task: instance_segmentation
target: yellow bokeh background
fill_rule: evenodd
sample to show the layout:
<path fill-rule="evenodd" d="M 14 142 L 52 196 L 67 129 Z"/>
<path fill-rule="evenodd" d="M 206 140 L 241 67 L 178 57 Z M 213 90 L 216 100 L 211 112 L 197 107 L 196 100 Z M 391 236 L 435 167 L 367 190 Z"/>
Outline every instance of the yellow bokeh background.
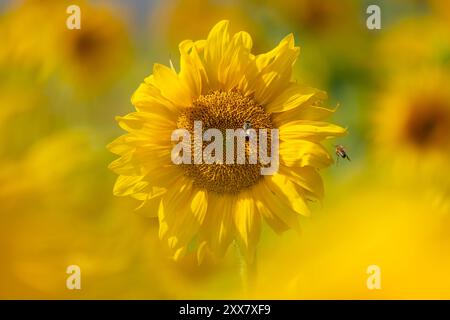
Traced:
<path fill-rule="evenodd" d="M 0 1 L 0 299 L 330 299 L 450 299 L 450 175 L 448 171 L 450 156 L 450 6 L 444 1 L 399 1 L 267 0 L 75 1 L 81 7 L 81 30 L 70 30 L 66 28 L 67 8 L 74 1 Z M 233 31 L 246 30 L 253 36 L 255 54 L 268 50 L 288 33 L 292 32 L 301 51 L 294 78 L 329 92 L 329 107 L 338 107 L 333 120 L 348 129 L 349 135 L 336 141 L 346 147 L 352 161 L 343 160 L 324 171 L 325 197 L 322 203 L 312 203 L 312 216 L 301 220 L 302 234 L 289 231 L 281 236 L 264 227 L 257 255 L 257 265 L 251 286 L 243 283 L 241 257 L 232 246 L 222 260 L 208 258 L 199 266 L 193 253 L 174 263 L 165 244 L 158 240 L 158 221 L 134 200 L 114 197 L 112 191 L 115 175 L 106 168 L 114 158 L 104 147 L 121 133 L 113 117 L 132 112 L 131 95 L 156 62 L 178 66 L 177 44 L 183 39 L 203 39 L 215 22 L 229 18 Z M 381 9 L 381 30 L 369 30 L 366 26 L 368 4 L 378 4 Z M 68 265 L 78 265 L 81 269 L 81 290 L 67 290 Z M 381 290 L 369 290 L 366 285 L 369 265 L 378 265 L 381 271 Z M 333 154 L 334 142 L 326 145 Z"/>

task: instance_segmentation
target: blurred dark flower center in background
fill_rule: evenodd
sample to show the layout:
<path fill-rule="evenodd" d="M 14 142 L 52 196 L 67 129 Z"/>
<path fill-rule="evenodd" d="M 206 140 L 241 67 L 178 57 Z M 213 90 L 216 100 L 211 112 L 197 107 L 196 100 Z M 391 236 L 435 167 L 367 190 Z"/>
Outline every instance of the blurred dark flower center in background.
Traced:
<path fill-rule="evenodd" d="M 74 46 L 73 51 L 74 56 L 79 59 L 86 62 L 95 57 L 102 51 L 103 42 L 101 37 L 94 33 L 90 32 L 81 31 L 79 35 L 74 42 Z"/>
<path fill-rule="evenodd" d="M 427 101 L 419 102 L 411 111 L 406 121 L 405 132 L 407 140 L 414 145 L 421 148 L 436 147 L 443 147 L 447 145 L 449 140 L 450 120 L 448 113 L 450 106 L 447 106 L 440 101 L 429 100 Z"/>
<path fill-rule="evenodd" d="M 305 26 L 312 30 L 316 32 L 329 27 L 331 18 L 335 12 L 334 7 L 326 3 L 320 3 L 316 1 L 308 2 L 308 9 L 303 15 L 303 22 Z"/>

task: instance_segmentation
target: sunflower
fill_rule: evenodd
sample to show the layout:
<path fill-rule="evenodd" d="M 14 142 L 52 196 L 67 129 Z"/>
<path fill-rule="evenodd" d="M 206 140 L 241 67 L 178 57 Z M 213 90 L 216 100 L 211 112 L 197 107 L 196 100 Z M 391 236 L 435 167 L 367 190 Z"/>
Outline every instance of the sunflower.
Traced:
<path fill-rule="evenodd" d="M 120 126 L 128 132 L 111 143 L 108 148 L 120 157 L 109 165 L 119 176 L 113 189 L 116 196 L 131 196 L 142 201 L 159 218 L 159 235 L 173 250 L 175 260 L 195 250 L 200 263 L 207 252 L 213 255 L 223 255 L 231 242 L 235 240 L 247 262 L 253 262 L 263 220 L 277 232 L 299 228 L 299 215 L 309 216 L 308 201 L 320 199 L 323 195 L 323 185 L 318 170 L 330 165 L 334 160 L 320 143 L 324 139 L 345 135 L 345 129 L 324 121 L 334 111 L 320 106 L 327 93 L 297 83 L 291 80 L 292 69 L 299 53 L 292 34 L 288 35 L 271 51 L 257 55 L 251 54 L 252 40 L 247 32 L 239 32 L 231 36 L 228 30 L 229 22 L 224 20 L 215 25 L 205 40 L 196 41 L 186 40 L 180 43 L 180 71 L 156 63 L 153 68 L 153 74 L 146 78 L 133 95 L 131 101 L 137 111 L 116 119 Z M 259 175 L 262 163 L 238 165 L 234 164 L 174 164 L 171 160 L 171 151 L 174 145 L 170 138 L 174 130 L 183 128 L 192 133 L 192 122 L 201 120 L 204 125 L 203 129 L 218 128 L 222 133 L 226 129 L 240 129 L 247 120 L 257 129 L 279 130 L 279 171 L 272 175 Z"/>
<path fill-rule="evenodd" d="M 167 42 L 171 49 L 176 48 L 181 39 L 203 37 L 205 30 L 209 30 L 210 26 L 220 20 L 225 19 L 232 20 L 235 28 L 244 29 L 250 32 L 255 43 L 261 51 L 268 48 L 268 43 L 265 36 L 262 23 L 257 21 L 249 13 L 250 10 L 254 10 L 251 2 L 227 1 L 182 0 L 177 0 L 169 2 L 163 2 L 157 3 L 152 9 L 149 17 L 151 34 L 159 41 Z M 194 24 L 190 21 L 198 21 Z M 208 11 L 207 15 L 203 14 Z"/>
<path fill-rule="evenodd" d="M 450 150 L 450 94 L 446 88 L 450 79 L 448 74 L 442 70 L 436 71 L 430 71 L 402 74 L 392 80 L 392 85 L 379 100 L 379 106 L 375 114 L 375 128 L 383 128 L 383 130 L 376 130 L 377 153 L 384 157 L 387 153 L 389 158 L 397 160 L 401 163 L 402 171 L 411 164 L 414 174 L 418 174 L 415 169 L 428 167 L 438 172 L 447 163 Z"/>
<path fill-rule="evenodd" d="M 52 50 L 54 46 L 53 38 L 56 30 L 51 22 L 53 19 L 48 18 L 60 16 L 50 1 L 35 1 L 29 0 L 27 1 L 10 3 L 5 7 L 0 20 L 0 31 L 2 35 L 2 49 L 0 52 L 0 67 L 7 70 L 10 68 L 14 70 L 12 74 L 17 75 L 18 71 L 29 70 L 35 70 L 40 77 L 46 77 L 55 67 L 55 59 L 52 58 Z M 65 12 L 64 8 L 59 12 Z M 37 26 L 32 28 L 29 26 Z"/>
<path fill-rule="evenodd" d="M 86 90 L 101 89 L 111 84 L 112 81 L 116 80 L 123 70 L 131 54 L 131 43 L 124 23 L 114 11 L 113 8 L 105 6 L 94 6 L 86 3 L 80 6 L 82 13 L 82 23 L 80 29 L 70 30 L 67 28 L 59 28 L 60 32 L 56 35 L 55 40 L 60 45 L 55 49 L 56 59 L 60 62 L 62 75 L 74 84 Z"/>
<path fill-rule="evenodd" d="M 428 70 L 432 66 L 440 65 L 447 69 L 449 65 L 450 49 L 450 40 L 448 36 L 448 29 L 444 22 L 433 16 L 426 16 L 422 17 L 413 17 L 405 18 L 394 25 L 382 35 L 376 43 L 372 53 L 377 67 L 374 71 L 379 74 L 380 82 L 384 84 L 387 73 L 391 75 L 410 73 L 413 70 Z M 421 39 L 421 41 L 416 41 L 413 39 Z"/>
<path fill-rule="evenodd" d="M 45 1 L 27 0 L 11 8 L 0 22 L 0 29 L 4 37 L 4 49 L 0 54 L 0 67 L 14 69 L 14 75 L 17 69 L 32 70 L 37 70 L 40 77 L 45 80 L 49 75 L 56 74 L 73 86 L 89 93 L 103 89 L 116 80 L 128 61 L 131 53 L 131 43 L 124 23 L 110 6 L 93 5 L 86 1 L 78 1 L 81 12 L 81 29 L 69 30 L 66 25 L 66 19 L 70 16 L 66 13 L 67 7 L 71 5 L 72 1 L 57 1 L 51 0 Z M 30 24 L 37 28 L 29 28 Z"/>
<path fill-rule="evenodd" d="M 354 17 L 358 14 L 359 7 L 357 1 L 347 1 L 339 2 L 327 0 L 286 0 L 282 1 L 274 1 L 270 2 L 273 7 L 279 8 L 281 12 L 288 20 L 302 28 L 307 32 L 310 32 L 319 37 L 337 33 L 337 29 L 344 29 L 354 25 L 357 20 L 349 19 L 349 16 Z M 254 1 L 258 3 L 262 1 Z"/>

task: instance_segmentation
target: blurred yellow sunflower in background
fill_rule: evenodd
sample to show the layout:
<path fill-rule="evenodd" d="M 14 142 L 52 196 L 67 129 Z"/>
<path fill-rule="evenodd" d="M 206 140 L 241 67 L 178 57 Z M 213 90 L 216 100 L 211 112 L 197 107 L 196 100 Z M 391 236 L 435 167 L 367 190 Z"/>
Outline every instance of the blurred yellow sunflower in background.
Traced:
<path fill-rule="evenodd" d="M 224 20 L 228 20 L 233 21 L 234 28 L 241 30 L 246 30 L 252 34 L 253 44 L 255 50 L 263 50 L 269 48 L 269 42 L 263 28 L 263 24 L 248 13 L 255 12 L 250 3 L 235 0 L 225 1 L 183 0 L 175 0 L 168 2 L 162 1 L 156 3 L 156 7 L 151 10 L 149 18 L 151 34 L 156 38 L 155 40 L 167 43 L 170 49 L 176 49 L 180 40 L 188 38 L 193 39 L 202 37 L 217 21 Z M 197 23 L 190 23 L 195 20 Z M 207 16 L 204 12 L 208 12 Z"/>
<path fill-rule="evenodd" d="M 73 30 L 63 27 L 57 29 L 61 31 L 57 34 L 55 41 L 59 44 L 56 50 L 58 62 L 60 60 L 62 75 L 75 84 L 87 90 L 100 89 L 109 84 L 120 75 L 129 60 L 131 53 L 131 43 L 124 22 L 114 11 L 113 8 L 104 6 L 94 6 L 86 3 L 81 5 L 82 17 L 81 28 Z"/>
<path fill-rule="evenodd" d="M 280 9 L 281 13 L 292 23 L 300 26 L 304 31 L 312 33 L 319 37 L 336 33 L 340 29 L 356 25 L 358 20 L 348 18 L 353 17 L 357 14 L 359 7 L 358 1 L 351 0 L 349 1 L 315 0 L 283 0 L 281 1 L 271 1 L 270 4 L 275 7 Z M 253 0 L 257 3 L 265 3 L 265 1 Z"/>
<path fill-rule="evenodd" d="M 56 61 L 53 58 L 52 51 L 54 47 L 54 36 L 56 33 L 52 21 L 58 16 L 55 11 L 54 2 L 48 1 L 39 1 L 30 0 L 21 2 L 12 2 L 8 4 L 0 20 L 0 32 L 2 35 L 2 50 L 0 50 L 0 67 L 5 68 L 13 68 L 15 75 L 18 71 L 29 70 L 35 70 L 40 77 L 48 76 L 54 69 Z"/>
<path fill-rule="evenodd" d="M 404 185 L 400 187 L 392 185 L 387 177 L 375 166 L 372 171 L 367 170 L 359 177 L 348 183 L 334 187 L 331 181 L 322 211 L 303 224 L 302 237 L 294 237 L 291 233 L 281 237 L 264 239 L 267 247 L 259 255 L 258 278 L 250 296 L 242 296 L 242 298 L 273 299 L 448 299 L 450 295 L 450 278 L 447 276 L 450 264 L 448 248 L 450 242 L 448 210 L 445 217 L 439 214 L 440 208 L 431 206 L 423 186 L 410 188 Z M 371 264 L 381 268 L 381 290 L 367 290 L 367 269 Z"/>
<path fill-rule="evenodd" d="M 131 44 L 124 21 L 115 12 L 114 7 L 103 5 L 94 5 L 87 1 L 81 1 L 77 3 L 81 10 L 80 29 L 67 29 L 66 20 L 69 16 L 67 12 L 67 7 L 73 4 L 72 1 L 41 1 L 29 0 L 11 6 L 0 22 L 0 30 L 4 36 L 3 43 L 4 50 L 0 51 L 0 67 L 14 69 L 10 76 L 15 75 L 17 70 L 24 71 L 35 70 L 40 79 L 48 80 L 49 76 L 55 74 L 64 81 L 58 81 L 59 85 L 67 83 L 74 88 L 76 92 L 85 94 L 95 92 L 105 88 L 116 80 L 127 64 L 131 55 Z"/>
<path fill-rule="evenodd" d="M 175 260 L 197 247 L 197 259 L 202 260 L 206 252 L 223 254 L 234 238 L 249 263 L 253 261 L 263 218 L 277 233 L 290 228 L 298 229 L 298 215 L 309 215 L 307 201 L 321 198 L 323 194 L 322 180 L 317 170 L 330 165 L 333 160 L 320 142 L 324 139 L 344 135 L 344 128 L 322 121 L 334 111 L 319 106 L 327 93 L 291 81 L 292 68 L 299 54 L 292 35 L 288 35 L 270 52 L 254 56 L 251 52 L 252 38 L 245 32 L 239 32 L 230 37 L 228 30 L 229 21 L 220 21 L 211 31 L 206 40 L 195 41 L 187 40 L 180 43 L 180 72 L 159 64 L 154 65 L 153 72 L 133 95 L 132 102 L 137 111 L 117 119 L 121 127 L 128 132 L 107 146 L 114 153 L 121 156 L 109 166 L 119 175 L 113 193 L 119 196 L 130 196 L 151 204 L 160 221 L 159 234 L 174 251 Z M 171 162 L 172 143 L 170 138 L 173 131 L 178 128 L 191 129 L 194 120 L 203 120 L 204 128 L 239 129 L 247 119 L 254 124 L 254 128 L 279 129 L 280 139 L 280 161 L 278 174 L 263 177 L 259 174 L 260 164 L 253 165 L 197 164 L 179 166 Z"/>
<path fill-rule="evenodd" d="M 449 66 L 450 46 L 450 38 L 447 36 L 448 32 L 448 28 L 444 22 L 436 17 L 424 16 L 425 17 L 406 18 L 400 21 L 384 32 L 375 44 L 374 50 L 370 53 L 376 62 L 375 64 L 380 79 L 380 83 L 384 83 L 386 79 L 386 75 L 393 76 L 398 76 L 404 74 L 412 75 L 411 72 L 420 72 L 429 70 L 433 66 Z"/>
<path fill-rule="evenodd" d="M 410 173 L 417 177 L 418 172 L 429 174 L 433 172 L 440 176 L 441 169 L 447 167 L 450 151 L 450 93 L 447 89 L 450 78 L 448 74 L 442 70 L 429 71 L 417 73 L 413 76 L 409 73 L 393 79 L 391 88 L 385 92 L 379 100 L 379 108 L 375 109 L 375 138 L 377 154 L 384 158 L 388 157 L 396 168 L 400 168 L 399 173 Z"/>

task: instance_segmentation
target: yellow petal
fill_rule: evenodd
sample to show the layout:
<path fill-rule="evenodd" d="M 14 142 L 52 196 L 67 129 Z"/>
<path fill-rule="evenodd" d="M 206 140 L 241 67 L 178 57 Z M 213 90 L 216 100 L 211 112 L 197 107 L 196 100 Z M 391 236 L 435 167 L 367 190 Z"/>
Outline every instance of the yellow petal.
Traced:
<path fill-rule="evenodd" d="M 218 253 L 218 255 L 223 255 L 230 244 L 234 233 L 234 222 L 232 218 L 234 214 L 234 209 L 235 197 L 230 195 L 226 195 L 210 192 L 208 195 L 208 205 L 207 212 L 201 233 L 201 238 L 208 243 L 208 246 L 212 252 Z"/>
<path fill-rule="evenodd" d="M 152 190 L 152 195 L 148 194 L 139 200 L 142 200 L 142 202 L 135 210 L 137 213 L 145 217 L 153 218 L 158 217 L 158 213 L 159 207 L 161 201 L 161 197 L 165 192 L 166 194 L 166 189 L 162 188 L 157 188 L 153 187 Z"/>
<path fill-rule="evenodd" d="M 218 23 L 213 27 L 208 36 L 205 43 L 204 53 L 205 67 L 207 68 L 209 83 L 211 89 L 219 89 L 218 81 L 219 77 L 219 65 L 222 59 L 229 44 L 229 34 L 228 29 L 229 23 L 226 19 Z"/>
<path fill-rule="evenodd" d="M 236 202 L 234 216 L 234 221 L 239 241 L 245 250 L 245 252 L 247 259 L 252 260 L 254 257 L 256 246 L 259 240 L 261 229 L 261 216 L 255 209 L 255 204 L 251 194 L 247 191 L 239 192 L 238 198 Z"/>
<path fill-rule="evenodd" d="M 138 88 L 133 94 L 131 98 L 131 102 L 135 107 L 139 111 L 146 111 L 151 112 L 158 113 L 167 117 L 168 118 L 175 118 L 176 120 L 177 115 L 181 110 L 180 106 L 174 105 L 175 104 L 163 96 L 161 92 L 154 84 L 154 77 L 152 76 L 147 78 L 147 82 L 141 84 Z"/>
<path fill-rule="evenodd" d="M 114 172 L 120 175 L 132 176 L 136 176 L 143 175 L 143 171 L 141 170 L 140 166 L 136 166 L 133 162 L 133 152 L 128 152 L 123 155 L 109 164 L 108 168 Z"/>
<path fill-rule="evenodd" d="M 130 176 L 124 175 L 119 175 L 114 186 L 113 194 L 117 196 L 125 196 L 129 195 L 141 200 L 146 200 L 162 194 L 161 188 L 166 188 L 179 178 L 183 173 L 179 168 L 174 165 L 170 166 L 164 166 L 164 170 L 161 170 L 161 165 L 150 168 L 146 168 L 146 171 L 144 175 L 134 175 Z M 120 168 L 119 170 L 114 170 L 121 172 Z"/>
<path fill-rule="evenodd" d="M 305 200 L 297 191 L 294 184 L 285 176 L 281 174 L 276 174 L 276 175 L 264 177 L 267 183 L 266 185 L 275 196 L 286 205 L 296 212 L 304 216 L 309 216 L 310 212 L 305 202 Z"/>
<path fill-rule="evenodd" d="M 194 218 L 200 225 L 203 223 L 207 209 L 208 200 L 207 196 L 207 192 L 204 190 L 194 190 L 192 201 L 190 205 L 191 212 Z"/>
<path fill-rule="evenodd" d="M 107 149 L 111 152 L 115 154 L 120 155 L 127 153 L 135 149 L 134 148 L 133 146 L 127 143 L 127 138 L 131 136 L 128 133 L 117 138 L 113 141 L 107 145 Z"/>
<path fill-rule="evenodd" d="M 335 111 L 335 109 L 330 109 L 322 107 L 316 106 L 307 106 L 303 108 L 296 108 L 285 112 L 277 113 L 272 114 L 272 119 L 276 127 L 279 127 L 295 119 L 321 121 L 325 120 L 331 116 Z"/>
<path fill-rule="evenodd" d="M 267 183 L 264 178 L 263 181 L 256 185 L 253 190 L 255 197 L 256 205 L 261 215 L 265 220 L 275 231 L 279 233 L 291 228 L 299 232 L 300 230 L 297 214 L 271 191 L 267 185 Z"/>
<path fill-rule="evenodd" d="M 346 134 L 346 130 L 341 127 L 327 122 L 304 120 L 297 120 L 286 123 L 279 127 L 279 132 L 280 140 L 288 141 L 304 139 L 313 139 L 316 141 L 332 137 L 344 136 Z"/>
<path fill-rule="evenodd" d="M 161 130 L 170 131 L 176 129 L 176 123 L 173 119 L 165 117 L 164 115 L 156 112 L 134 112 L 122 117 L 118 116 L 116 119 L 121 127 L 125 130 L 129 132 L 136 131 L 140 132 L 144 130 L 150 131 L 155 130 Z"/>
<path fill-rule="evenodd" d="M 181 42 L 179 46 L 180 56 L 180 80 L 184 81 L 189 88 L 192 95 L 192 99 L 197 99 L 201 95 L 203 86 L 207 86 L 207 80 L 206 71 L 201 61 L 194 43 L 190 40 L 186 40 Z"/>
<path fill-rule="evenodd" d="M 280 172 L 290 178 L 289 179 L 300 187 L 308 191 L 316 197 L 314 198 L 319 200 L 323 198 L 324 190 L 323 182 L 321 177 L 315 168 L 309 166 L 301 167 L 287 167 L 282 165 L 280 168 Z"/>
<path fill-rule="evenodd" d="M 178 248 L 175 252 L 173 256 L 174 261 L 179 261 L 185 254 L 187 250 L 187 247 L 185 246 L 181 246 L 183 247 Z"/>
<path fill-rule="evenodd" d="M 286 165 L 290 167 L 293 166 L 297 166 L 302 167 L 307 166 L 311 166 L 315 168 L 323 168 L 328 166 L 333 163 L 333 161 L 330 155 L 325 148 L 318 143 L 306 140 L 299 140 L 295 141 L 284 142 L 280 143 L 280 157 L 281 163 Z"/>
<path fill-rule="evenodd" d="M 179 79 L 178 75 L 172 69 L 160 64 L 155 64 L 153 69 L 153 73 L 155 85 L 161 92 L 163 96 L 174 103 L 175 105 L 187 107 L 191 105 L 193 99 L 189 90 L 185 83 Z"/>
<path fill-rule="evenodd" d="M 252 87 L 255 93 L 255 97 L 260 104 L 267 105 L 283 92 L 290 84 L 293 66 L 299 54 L 299 47 L 294 46 L 293 34 L 290 34 L 283 39 L 276 48 L 267 53 L 256 56 L 256 67 L 259 73 Z"/>
<path fill-rule="evenodd" d="M 198 40 L 194 42 L 195 47 L 196 47 L 199 54 L 204 54 L 204 52 L 206 45 L 206 40 L 204 39 L 200 40 Z"/>
<path fill-rule="evenodd" d="M 246 70 L 251 62 L 250 55 L 252 44 L 252 40 L 249 34 L 245 32 L 238 32 L 232 38 L 223 56 L 219 65 L 218 78 L 219 83 L 224 90 L 230 90 L 241 85 L 247 76 Z"/>
<path fill-rule="evenodd" d="M 167 191 L 163 198 L 159 207 L 158 214 L 160 226 L 159 235 L 161 239 L 168 238 L 173 235 L 173 232 L 168 235 L 169 228 L 173 230 L 173 224 L 176 219 L 177 211 L 184 205 L 189 202 L 192 190 L 192 182 L 189 181 L 183 178 L 179 178 L 181 179 L 176 180 L 172 186 Z"/>
<path fill-rule="evenodd" d="M 176 127 L 176 123 L 169 119 L 165 118 L 159 114 L 143 112 L 134 112 L 136 113 L 131 113 L 123 117 L 115 117 L 121 127 L 132 134 L 126 136 L 123 140 L 126 144 L 132 145 L 135 147 L 148 147 L 153 146 L 154 148 L 165 149 L 168 155 L 167 159 L 170 159 L 170 151 L 172 147 L 171 136 L 173 131 Z"/>
<path fill-rule="evenodd" d="M 201 265 L 202 263 L 207 250 L 207 243 L 208 242 L 204 241 L 200 243 L 197 250 L 197 257 L 198 265 Z"/>
<path fill-rule="evenodd" d="M 155 187 L 161 187 L 169 189 L 174 183 L 184 175 L 183 170 L 179 166 L 171 164 L 167 165 L 163 165 L 159 164 L 159 166 L 155 166 L 150 169 L 146 174 L 145 180 L 149 183 L 150 186 Z"/>
<path fill-rule="evenodd" d="M 307 105 L 313 101 L 322 100 L 328 98 L 326 92 L 313 88 L 300 85 L 293 83 L 271 102 L 265 108 L 267 112 L 271 112 L 277 113 L 286 111 L 294 109 L 294 108 L 303 107 Z"/>
<path fill-rule="evenodd" d="M 158 214 L 160 222 L 160 237 L 167 240 L 172 247 L 187 246 L 194 238 L 203 223 L 207 209 L 208 200 L 206 191 L 193 188 L 191 180 L 185 179 L 181 179 L 170 188 L 162 198 L 160 209 Z"/>
<path fill-rule="evenodd" d="M 113 194 L 117 196 L 125 196 L 144 192 L 148 185 L 148 183 L 142 180 L 144 176 L 124 176 L 120 175 L 117 179 L 113 190 Z"/>

